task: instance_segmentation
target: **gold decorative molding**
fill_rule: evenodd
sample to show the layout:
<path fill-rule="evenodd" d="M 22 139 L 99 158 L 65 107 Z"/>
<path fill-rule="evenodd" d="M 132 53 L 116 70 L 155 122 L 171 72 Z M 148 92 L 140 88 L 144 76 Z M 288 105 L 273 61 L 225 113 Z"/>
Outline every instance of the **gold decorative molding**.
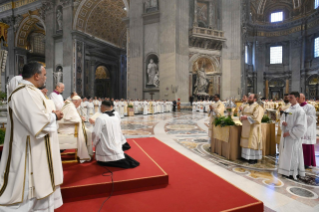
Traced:
<path fill-rule="evenodd" d="M 2 12 L 12 9 L 18 8 L 37 1 L 39 0 L 19 0 L 19 1 L 7 3 L 2 5 L 0 5 L 0 12 Z"/>

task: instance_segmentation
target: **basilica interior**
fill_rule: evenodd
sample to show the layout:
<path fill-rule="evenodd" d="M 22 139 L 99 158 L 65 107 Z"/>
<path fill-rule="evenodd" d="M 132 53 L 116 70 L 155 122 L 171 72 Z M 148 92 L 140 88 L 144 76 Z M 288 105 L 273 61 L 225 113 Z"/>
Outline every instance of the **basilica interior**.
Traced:
<path fill-rule="evenodd" d="M 306 178 L 296 181 L 282 177 L 277 173 L 278 165 L 278 149 L 274 149 L 275 154 L 264 156 L 260 163 L 252 165 L 240 160 L 230 160 L 212 152 L 210 144 L 209 125 L 210 120 L 207 114 L 191 112 L 190 96 L 196 100 L 219 94 L 221 100 L 239 101 L 245 95 L 254 93 L 270 101 L 282 100 L 285 94 L 295 91 L 304 93 L 307 100 L 319 100 L 319 0 L 10 0 L 0 0 L 0 56 L 1 92 L 6 93 L 9 81 L 15 76 L 21 75 L 24 65 L 31 62 L 38 62 L 45 67 L 47 75 L 46 87 L 51 93 L 59 82 L 64 83 L 65 89 L 62 95 L 65 100 L 73 91 L 82 97 L 91 97 L 134 100 L 180 101 L 183 110 L 179 113 L 129 117 L 122 119 L 121 124 L 124 136 L 133 143 L 135 139 L 155 138 L 236 187 L 263 204 L 261 211 L 302 212 L 319 211 L 319 166 L 306 170 Z M 121 211 L 112 205 L 112 201 L 136 201 L 143 206 L 131 210 L 123 206 L 122 211 L 159 211 L 149 207 L 143 200 L 148 198 L 130 191 L 125 200 L 125 195 L 114 196 L 105 205 L 105 210 Z M 99 197 L 92 199 L 71 199 L 57 212 L 68 211 L 79 211 L 91 204 L 93 209 L 83 211 L 97 211 L 105 198 Z M 161 208 L 166 211 L 196 211 L 183 208 L 182 203 L 175 207 Z M 317 128 L 315 151 L 316 160 L 319 164 L 319 128 Z M 196 204 L 203 205 L 210 203 L 193 200 Z M 197 211 L 207 211 L 200 207 Z M 319 103 L 316 107 L 318 116 Z M 260 211 L 256 209 L 246 211 Z"/>

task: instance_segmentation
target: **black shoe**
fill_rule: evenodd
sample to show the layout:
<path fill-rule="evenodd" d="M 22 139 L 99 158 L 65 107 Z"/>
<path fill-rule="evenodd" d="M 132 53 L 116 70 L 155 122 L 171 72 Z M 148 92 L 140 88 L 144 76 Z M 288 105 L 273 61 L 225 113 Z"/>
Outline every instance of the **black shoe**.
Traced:
<path fill-rule="evenodd" d="M 258 162 L 258 160 L 254 160 L 254 164 L 257 164 Z"/>
<path fill-rule="evenodd" d="M 310 167 L 305 165 L 305 169 L 309 169 Z"/>
<path fill-rule="evenodd" d="M 255 164 L 254 160 L 248 160 L 248 163 L 251 164 Z"/>

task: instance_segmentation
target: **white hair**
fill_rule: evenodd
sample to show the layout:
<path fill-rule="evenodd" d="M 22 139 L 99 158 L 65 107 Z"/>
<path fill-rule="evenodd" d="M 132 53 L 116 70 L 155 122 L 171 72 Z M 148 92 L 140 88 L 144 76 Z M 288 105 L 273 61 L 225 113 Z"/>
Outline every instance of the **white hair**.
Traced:
<path fill-rule="evenodd" d="M 61 82 L 58 82 L 56 85 L 56 87 L 60 87 L 65 84 Z"/>

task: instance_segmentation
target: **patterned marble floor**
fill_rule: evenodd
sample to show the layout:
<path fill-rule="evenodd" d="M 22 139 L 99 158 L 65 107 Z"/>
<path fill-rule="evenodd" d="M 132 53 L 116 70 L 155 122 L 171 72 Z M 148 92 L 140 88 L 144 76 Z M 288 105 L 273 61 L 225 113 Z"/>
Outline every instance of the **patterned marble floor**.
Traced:
<path fill-rule="evenodd" d="M 265 211 L 285 211 L 289 212 L 300 211 L 319 211 L 319 167 L 315 167 L 311 169 L 307 169 L 306 177 L 298 181 L 294 181 L 283 177 L 277 173 L 277 166 L 278 158 L 275 156 L 267 156 L 259 163 L 255 165 L 251 165 L 241 160 L 231 161 L 209 151 L 210 146 L 208 142 L 207 130 L 208 119 L 207 114 L 185 112 L 178 113 L 153 115 L 147 116 L 137 116 L 124 118 L 121 123 L 124 135 L 128 138 L 149 137 L 155 137 L 214 173 L 265 203 Z M 317 163 L 319 165 L 319 152 L 316 153 Z M 319 149 L 319 139 L 316 147 Z"/>

